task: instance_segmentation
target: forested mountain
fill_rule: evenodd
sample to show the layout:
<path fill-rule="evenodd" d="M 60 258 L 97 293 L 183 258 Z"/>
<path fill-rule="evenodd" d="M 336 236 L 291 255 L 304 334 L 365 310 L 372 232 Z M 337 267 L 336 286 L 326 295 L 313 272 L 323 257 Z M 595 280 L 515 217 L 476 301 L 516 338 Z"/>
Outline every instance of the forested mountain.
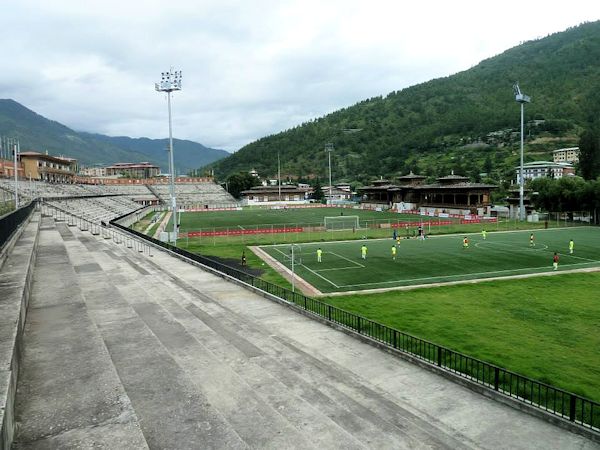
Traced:
<path fill-rule="evenodd" d="M 47 151 L 53 155 L 62 155 L 78 159 L 80 165 L 111 164 L 118 162 L 137 162 L 146 161 L 159 165 L 164 172 L 168 171 L 167 139 L 155 140 L 144 138 L 112 137 L 75 131 L 57 122 L 48 119 L 40 115 L 11 99 L 0 99 L 0 135 L 19 139 L 22 151 L 29 150 L 43 152 Z M 174 139 L 175 165 L 178 173 L 186 173 L 191 169 L 210 163 L 230 154 L 222 150 L 215 150 L 191 141 Z"/>
<path fill-rule="evenodd" d="M 174 139 L 174 149 L 175 163 L 178 173 L 185 174 L 201 166 L 206 165 L 230 155 L 230 153 L 224 150 L 210 148 L 196 142 L 186 140 Z M 161 167 L 164 166 L 165 172 L 168 166 L 167 159 L 168 139 L 131 138 L 123 136 L 113 137 L 98 134 L 80 133 L 82 135 L 94 140 L 112 145 L 133 152 L 141 153 L 155 161 L 161 161 Z"/>
<path fill-rule="evenodd" d="M 600 22 L 593 22 L 520 45 L 481 62 L 471 69 L 364 101 L 281 133 L 263 138 L 244 147 L 231 156 L 212 165 L 216 175 L 223 178 L 235 172 L 256 169 L 261 175 L 272 176 L 277 173 L 277 151 L 281 154 L 282 174 L 325 177 L 327 173 L 327 155 L 323 148 L 328 141 L 335 145 L 333 172 L 334 181 L 366 182 L 376 176 L 388 177 L 413 171 L 433 177 L 454 171 L 477 179 L 483 171 L 496 181 L 513 179 L 518 158 L 520 117 L 520 108 L 514 97 L 512 86 L 518 80 L 523 91 L 532 97 L 532 102 L 526 106 L 526 160 L 548 158 L 553 150 L 562 146 L 577 144 L 579 133 L 589 120 L 598 114 L 600 107 Z"/>

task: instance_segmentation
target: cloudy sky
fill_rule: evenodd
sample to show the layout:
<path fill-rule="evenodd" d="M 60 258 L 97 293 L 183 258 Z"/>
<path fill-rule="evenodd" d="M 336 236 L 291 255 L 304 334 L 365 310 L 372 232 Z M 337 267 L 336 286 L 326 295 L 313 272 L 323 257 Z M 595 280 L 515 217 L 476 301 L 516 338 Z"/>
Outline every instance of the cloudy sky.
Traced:
<path fill-rule="evenodd" d="M 171 67 L 183 71 L 184 89 L 173 96 L 174 137 L 195 140 L 208 146 L 233 151 L 252 141 L 362 100 L 466 69 L 521 42 L 542 37 L 586 21 L 600 20 L 600 2 L 587 0 L 553 1 L 505 1 L 422 0 L 416 3 L 398 0 L 273 0 L 237 1 L 228 0 L 128 1 L 54 0 L 50 1 L 0 0 L 0 42 L 3 69 L 0 73 L 0 98 L 12 98 L 41 114 L 77 130 L 136 137 L 164 138 L 168 133 L 166 96 L 153 90 L 161 72 Z"/>

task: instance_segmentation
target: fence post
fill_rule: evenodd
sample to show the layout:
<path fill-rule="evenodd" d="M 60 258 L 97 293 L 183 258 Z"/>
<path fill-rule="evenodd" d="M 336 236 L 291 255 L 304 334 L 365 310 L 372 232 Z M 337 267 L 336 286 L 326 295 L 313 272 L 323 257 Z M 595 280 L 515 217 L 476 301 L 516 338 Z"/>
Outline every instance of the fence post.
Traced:
<path fill-rule="evenodd" d="M 570 394 L 570 403 L 569 420 L 573 422 L 574 420 L 575 422 L 576 414 L 576 397 L 572 394 Z"/>
<path fill-rule="evenodd" d="M 494 370 L 494 390 L 498 391 L 499 389 L 499 367 L 495 367 Z"/>
<path fill-rule="evenodd" d="M 361 332 L 361 317 L 359 316 L 357 316 L 357 330 L 360 335 Z"/>
<path fill-rule="evenodd" d="M 441 366 L 442 354 L 442 347 L 438 346 L 437 349 L 437 365 L 440 366 Z"/>
<path fill-rule="evenodd" d="M 331 305 L 328 305 L 328 320 L 331 321 Z"/>

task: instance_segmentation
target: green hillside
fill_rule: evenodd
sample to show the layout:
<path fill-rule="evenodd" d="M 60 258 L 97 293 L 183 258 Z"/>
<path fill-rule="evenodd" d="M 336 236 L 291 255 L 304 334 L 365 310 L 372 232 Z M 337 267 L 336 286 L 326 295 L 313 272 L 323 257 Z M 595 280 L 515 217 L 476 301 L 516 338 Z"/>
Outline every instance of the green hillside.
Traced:
<path fill-rule="evenodd" d="M 49 120 L 11 99 L 0 99 L 0 135 L 19 139 L 23 151 L 36 151 L 76 158 L 81 165 L 108 164 L 119 162 L 136 162 L 147 161 L 160 166 L 163 171 L 168 172 L 168 156 L 165 150 L 167 145 L 167 139 L 156 140 L 144 138 L 112 137 L 75 131 L 55 121 Z M 186 173 L 193 168 L 213 162 L 229 154 L 225 151 L 208 148 L 196 142 L 174 139 L 175 154 L 175 163 L 178 173 Z"/>
<path fill-rule="evenodd" d="M 563 146 L 577 144 L 580 130 L 597 110 L 598 101 L 591 101 L 600 91 L 600 22 L 593 22 L 523 44 L 483 61 L 471 69 L 364 101 L 281 133 L 263 138 L 244 147 L 231 156 L 213 165 L 216 175 L 222 178 L 241 170 L 255 169 L 263 176 L 273 176 L 277 171 L 277 151 L 281 154 L 282 172 L 306 177 L 312 175 L 325 177 L 327 173 L 327 155 L 323 148 L 328 141 L 335 145 L 333 172 L 334 181 L 353 181 L 366 182 L 375 176 L 392 176 L 412 170 L 432 177 L 447 174 L 450 170 L 478 179 L 481 173 L 488 173 L 490 178 L 497 181 L 513 179 L 518 158 L 520 118 L 519 105 L 515 102 L 512 86 L 518 79 L 523 91 L 532 96 L 532 103 L 526 106 L 527 135 L 526 146 L 527 160 L 549 158 L 552 150 Z"/>

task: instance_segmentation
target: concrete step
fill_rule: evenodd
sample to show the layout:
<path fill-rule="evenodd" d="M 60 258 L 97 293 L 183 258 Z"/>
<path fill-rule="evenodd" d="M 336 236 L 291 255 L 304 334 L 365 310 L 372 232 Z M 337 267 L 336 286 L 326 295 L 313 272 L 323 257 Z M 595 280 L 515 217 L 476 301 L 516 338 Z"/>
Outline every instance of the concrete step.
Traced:
<path fill-rule="evenodd" d="M 4 244 L 0 258 L 0 263 L 2 274 L 0 281 L 0 450 L 10 448 L 14 437 L 15 427 L 15 398 L 22 353 L 22 340 L 33 275 L 33 264 L 35 260 L 40 214 L 34 212 L 29 222 L 13 235 L 9 241 Z"/>
<path fill-rule="evenodd" d="M 175 336 L 169 336 L 169 326 L 149 326 L 153 305 L 132 280 L 140 279 L 142 284 L 153 275 L 141 267 L 135 260 L 140 256 L 122 246 L 117 246 L 111 241 L 104 241 L 73 231 L 77 237 L 67 244 L 90 315 L 100 332 L 125 389 L 139 418 L 144 435 L 150 448 L 175 448 L 180 449 L 215 448 L 246 448 L 247 444 L 214 406 L 187 371 L 181 367 L 171 353 L 172 347 L 183 343 Z"/>
<path fill-rule="evenodd" d="M 201 311 L 189 311 L 176 300 L 180 297 L 192 300 L 193 295 L 187 292 L 185 286 L 176 283 L 144 258 L 136 261 L 137 269 L 131 270 L 134 255 L 129 255 L 130 262 L 118 261 L 104 252 L 94 253 L 95 260 L 108 268 L 118 264 L 120 279 L 116 292 L 110 294 L 111 298 L 124 298 L 179 366 L 195 384 L 197 389 L 222 416 L 247 446 L 254 448 L 366 448 L 366 446 L 306 401 L 296 395 L 287 387 L 265 372 L 259 376 L 274 382 L 272 390 L 265 385 L 266 390 L 262 394 L 256 390 L 254 382 L 250 383 L 244 377 L 248 374 L 244 371 L 236 371 L 230 364 L 232 357 L 245 361 L 263 355 L 262 351 L 232 330 L 221 326 L 206 313 L 199 318 Z M 204 342 L 214 345 L 216 339 L 224 348 L 217 355 L 205 347 Z M 107 286 L 101 286 L 99 290 L 105 293 Z M 217 305 L 211 302 L 212 307 L 221 312 Z M 143 413 L 136 408 L 137 413 L 143 418 Z M 93 284 L 98 287 L 99 279 Z M 140 276 L 142 271 L 149 274 Z M 86 296 L 89 303 L 91 294 Z"/>
<path fill-rule="evenodd" d="M 83 297 L 76 270 L 94 270 L 90 267 L 74 268 L 67 254 L 64 242 L 50 218 L 44 218 L 41 228 L 30 303 L 24 334 L 24 348 L 21 374 L 18 384 L 16 411 L 18 427 L 14 448 L 124 448 L 143 449 L 147 446 L 134 411 L 116 372 L 100 334 L 90 317 Z"/>

